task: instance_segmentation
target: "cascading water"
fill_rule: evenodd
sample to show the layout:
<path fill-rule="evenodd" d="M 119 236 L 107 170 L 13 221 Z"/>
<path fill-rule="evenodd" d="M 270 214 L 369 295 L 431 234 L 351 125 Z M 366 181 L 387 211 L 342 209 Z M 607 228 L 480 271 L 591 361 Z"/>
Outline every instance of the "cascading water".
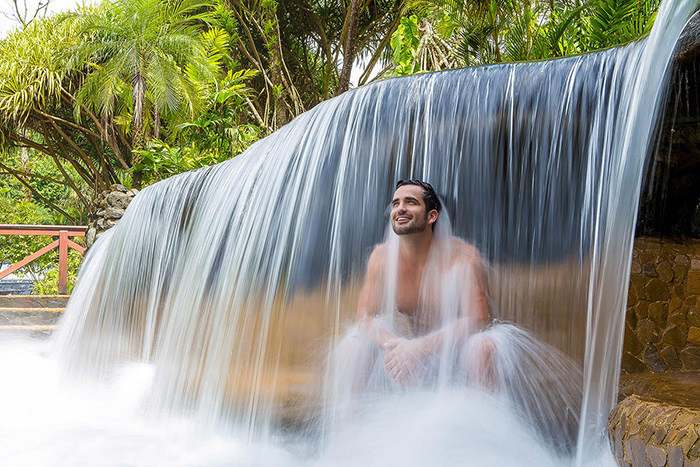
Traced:
<path fill-rule="evenodd" d="M 491 66 L 395 79 L 357 89 L 316 107 L 231 161 L 172 178 L 141 191 L 119 224 L 100 239 L 87 256 L 77 285 L 48 356 L 37 355 L 30 344 L 2 343 L 0 365 L 9 383 L 0 392 L 3 401 L 12 400 L 13 408 L 0 415 L 0 450 L 18 465 L 560 465 L 594 463 L 606 454 L 605 426 L 616 392 L 634 223 L 644 158 L 672 48 L 695 2 L 681 1 L 662 4 L 652 35 L 641 43 L 589 55 L 544 62 Z M 563 389 L 540 383 L 541 400 L 532 400 L 526 367 L 504 398 L 443 379 L 439 387 L 389 392 L 370 400 L 340 426 L 327 421 L 339 415 L 322 391 L 328 356 L 354 318 L 357 295 L 372 246 L 381 241 L 394 182 L 400 178 L 421 178 L 434 184 L 451 216 L 453 234 L 477 246 L 486 260 L 494 314 L 519 328 L 493 328 L 502 373 L 516 360 L 543 374 L 555 367 L 568 369 L 551 380 L 567 386 L 578 367 L 584 371 L 576 456 L 552 449 L 546 435 L 515 406 L 551 407 Z M 39 403 L 38 386 L 55 392 L 53 402 Z M 25 354 L 23 371 L 12 363 Z M 69 437 L 53 433 L 68 426 Z"/>

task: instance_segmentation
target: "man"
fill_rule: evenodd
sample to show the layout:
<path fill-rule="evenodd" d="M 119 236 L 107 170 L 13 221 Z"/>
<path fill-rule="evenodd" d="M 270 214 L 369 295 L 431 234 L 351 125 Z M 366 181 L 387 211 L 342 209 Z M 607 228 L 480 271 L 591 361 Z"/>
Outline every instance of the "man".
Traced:
<path fill-rule="evenodd" d="M 357 390 L 366 385 L 367 372 L 377 358 L 381 356 L 385 377 L 397 385 L 415 385 L 423 382 L 429 374 L 435 374 L 440 358 L 454 358 L 455 367 L 473 383 L 492 388 L 494 383 L 491 361 L 494 351 L 490 339 L 476 334 L 488 327 L 492 320 L 482 259 L 477 248 L 448 234 L 437 235 L 434 228 L 440 216 L 441 204 L 432 185 L 418 180 L 400 180 L 391 202 L 391 226 L 398 239 L 398 246 L 386 242 L 376 246 L 369 259 L 365 281 L 358 300 L 359 331 L 345 340 L 340 346 L 338 358 L 341 367 L 335 369 L 352 375 L 350 381 L 341 375 L 340 380 Z"/>

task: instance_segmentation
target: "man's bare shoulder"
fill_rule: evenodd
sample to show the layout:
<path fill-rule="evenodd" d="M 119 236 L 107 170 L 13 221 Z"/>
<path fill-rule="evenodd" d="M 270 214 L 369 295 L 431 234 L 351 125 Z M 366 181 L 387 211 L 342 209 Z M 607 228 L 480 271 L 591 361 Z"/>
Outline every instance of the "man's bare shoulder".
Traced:
<path fill-rule="evenodd" d="M 368 270 L 381 268 L 385 261 L 387 253 L 387 247 L 385 243 L 382 243 L 375 245 L 370 255 L 367 266 Z"/>
<path fill-rule="evenodd" d="M 474 245 L 454 236 L 452 239 L 452 252 L 455 263 L 459 262 L 475 264 L 474 263 L 480 264 L 483 263 L 483 259 L 480 250 Z"/>

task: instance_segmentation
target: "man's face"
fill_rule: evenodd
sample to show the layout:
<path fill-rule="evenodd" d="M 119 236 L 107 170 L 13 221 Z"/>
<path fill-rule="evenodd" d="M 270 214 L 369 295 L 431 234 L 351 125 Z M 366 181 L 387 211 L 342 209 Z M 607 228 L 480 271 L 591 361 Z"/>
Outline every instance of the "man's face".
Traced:
<path fill-rule="evenodd" d="M 415 185 L 403 185 L 396 190 L 392 199 L 391 222 L 394 232 L 398 235 L 405 235 L 424 231 L 436 219 L 436 211 L 431 211 L 435 218 L 429 221 L 429 216 L 423 198 L 423 189 Z"/>

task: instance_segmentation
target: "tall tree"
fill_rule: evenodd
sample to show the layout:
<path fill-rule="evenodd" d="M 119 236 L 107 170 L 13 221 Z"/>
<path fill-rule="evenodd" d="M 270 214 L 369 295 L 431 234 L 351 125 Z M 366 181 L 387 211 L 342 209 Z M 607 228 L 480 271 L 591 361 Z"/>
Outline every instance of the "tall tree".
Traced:
<path fill-rule="evenodd" d="M 131 135 L 131 165 L 138 166 L 150 129 L 160 128 L 160 117 L 184 112 L 192 118 L 197 114 L 200 104 L 196 86 L 187 68 L 199 68 L 200 74 L 215 73 L 200 48 L 199 36 L 202 22 L 209 19 L 214 4 L 208 0 L 118 0 L 103 3 L 96 8 L 84 10 L 77 16 L 81 34 L 89 34 L 91 40 L 73 49 L 71 67 L 83 71 L 86 75 L 76 96 L 78 104 L 94 111 L 105 121 L 119 120 Z M 139 169 L 133 171 L 133 184 L 140 188 L 142 175 Z"/>

